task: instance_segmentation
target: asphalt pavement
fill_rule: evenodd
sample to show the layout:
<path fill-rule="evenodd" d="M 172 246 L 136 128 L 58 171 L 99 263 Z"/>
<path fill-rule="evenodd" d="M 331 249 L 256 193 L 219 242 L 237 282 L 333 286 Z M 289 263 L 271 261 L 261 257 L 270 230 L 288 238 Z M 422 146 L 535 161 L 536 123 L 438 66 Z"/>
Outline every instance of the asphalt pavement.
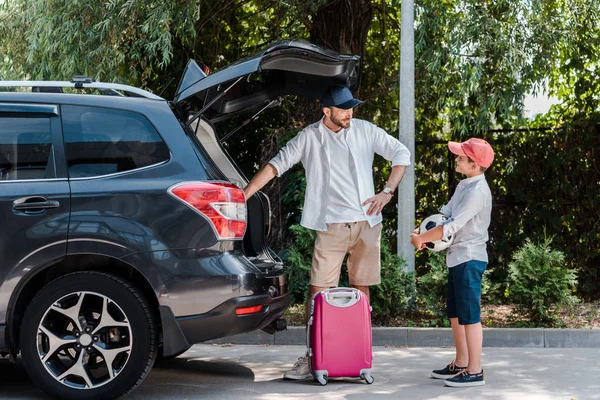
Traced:
<path fill-rule="evenodd" d="M 131 394 L 127 399 L 237 399 L 275 400 L 290 399 L 322 399 L 327 400 L 350 399 L 528 399 L 600 399 L 600 349 L 566 348 L 484 348 L 483 358 L 486 386 L 470 388 L 444 388 L 441 381 L 429 377 L 430 370 L 440 368 L 452 360 L 454 348 L 416 347 L 374 347 L 374 382 L 368 386 L 364 381 L 351 379 L 331 379 L 324 387 L 310 380 L 300 382 L 284 381 L 281 376 L 305 350 L 302 346 L 199 344 L 175 359 L 158 363 L 144 383 Z M 15 366 L 6 359 L 0 359 L 0 399 L 48 399 L 29 379 L 20 360 Z"/>

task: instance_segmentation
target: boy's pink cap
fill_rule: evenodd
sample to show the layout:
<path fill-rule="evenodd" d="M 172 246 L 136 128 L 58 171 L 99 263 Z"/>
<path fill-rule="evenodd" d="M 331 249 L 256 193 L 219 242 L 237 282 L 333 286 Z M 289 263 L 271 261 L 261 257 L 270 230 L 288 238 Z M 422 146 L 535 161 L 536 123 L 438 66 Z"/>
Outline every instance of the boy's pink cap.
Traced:
<path fill-rule="evenodd" d="M 449 141 L 448 143 L 448 147 L 451 152 L 457 155 L 463 156 L 467 156 L 481 167 L 488 168 L 492 163 L 494 159 L 494 152 L 490 144 L 483 139 L 475 138 L 471 138 L 462 143 Z"/>

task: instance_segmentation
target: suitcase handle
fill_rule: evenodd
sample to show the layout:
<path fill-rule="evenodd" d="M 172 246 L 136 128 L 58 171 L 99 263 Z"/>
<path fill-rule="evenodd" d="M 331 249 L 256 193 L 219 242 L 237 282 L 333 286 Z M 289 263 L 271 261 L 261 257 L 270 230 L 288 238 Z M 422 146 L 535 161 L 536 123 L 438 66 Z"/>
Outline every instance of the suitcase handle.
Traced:
<path fill-rule="evenodd" d="M 359 302 L 361 298 L 361 292 L 355 289 L 341 289 L 330 289 L 323 291 L 325 297 L 325 301 L 330 304 L 337 307 L 349 307 Z"/>

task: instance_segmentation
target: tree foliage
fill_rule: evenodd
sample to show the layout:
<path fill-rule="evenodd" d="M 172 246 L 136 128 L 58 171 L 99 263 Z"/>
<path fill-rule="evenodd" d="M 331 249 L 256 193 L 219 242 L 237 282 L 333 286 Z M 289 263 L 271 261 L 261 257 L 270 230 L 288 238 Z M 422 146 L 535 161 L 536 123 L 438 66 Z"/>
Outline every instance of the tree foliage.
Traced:
<path fill-rule="evenodd" d="M 527 235 L 539 235 L 542 225 L 554 227 L 548 234 L 558 234 L 555 243 L 566 253 L 566 262 L 581 269 L 580 289 L 587 296 L 598 297 L 597 251 L 589 247 L 597 244 L 598 228 L 581 215 L 599 202 L 593 192 L 576 185 L 594 185 L 580 175 L 591 171 L 593 178 L 596 164 L 588 159 L 595 156 L 595 126 L 592 122 L 577 132 L 587 132 L 576 145 L 585 147 L 562 164 L 553 155 L 574 144 L 569 123 L 592 118 L 600 105 L 600 8 L 595 0 L 422 0 L 415 3 L 415 48 L 417 217 L 435 212 L 449 197 L 455 185 L 454 168 L 442 141 L 473 136 L 484 137 L 498 147 L 498 159 L 487 175 L 497 203 L 491 230 L 492 275 L 498 282 L 505 280 L 511 253 Z M 0 0 L 0 79 L 48 79 L 67 80 L 78 74 L 91 75 L 102 81 L 115 81 L 145 88 L 171 99 L 186 62 L 192 57 L 216 70 L 252 53 L 278 38 L 305 38 L 330 49 L 362 55 L 362 80 L 356 95 L 366 101 L 355 116 L 373 121 L 393 135 L 398 131 L 400 42 L 400 0 L 163 0 Z M 287 98 L 279 109 L 266 111 L 259 122 L 244 128 L 225 145 L 249 177 L 300 129 L 320 116 L 316 100 Z M 298 221 L 303 202 L 304 177 L 300 166 L 267 188 L 274 210 L 272 247 L 281 248 L 295 239 L 288 228 Z M 543 92 L 557 97 L 561 101 L 550 112 L 532 123 L 522 118 L 524 94 Z M 389 205 L 384 211 L 386 233 L 395 249 L 396 209 Z M 382 188 L 390 171 L 389 163 L 376 157 L 374 170 L 376 188 Z M 493 128 L 556 128 L 514 134 L 493 132 Z M 544 176 L 559 182 L 531 180 L 527 167 L 532 166 L 536 177 Z M 217 127 L 224 134 L 240 121 L 232 120 Z M 552 204 L 536 209 L 535 202 L 543 199 Z M 585 253 L 594 255 L 592 261 L 582 262 Z M 535 187 L 535 195 L 527 195 L 527 187 Z M 540 219 L 537 226 L 524 217 Z M 565 233 L 566 226 L 578 235 Z M 578 195 L 567 200 L 567 193 Z"/>

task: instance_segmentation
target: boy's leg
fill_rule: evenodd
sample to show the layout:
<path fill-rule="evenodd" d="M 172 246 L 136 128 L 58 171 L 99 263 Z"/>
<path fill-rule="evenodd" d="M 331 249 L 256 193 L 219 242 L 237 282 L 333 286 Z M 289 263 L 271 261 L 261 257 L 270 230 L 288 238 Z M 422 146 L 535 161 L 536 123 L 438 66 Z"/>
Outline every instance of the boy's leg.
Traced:
<path fill-rule="evenodd" d="M 468 359 L 468 365 L 467 369 L 470 374 L 473 374 L 481 372 L 482 335 L 482 327 L 481 322 L 474 324 L 465 325 L 464 328 L 466 335 L 466 342 L 468 349 L 469 358 Z"/>
<path fill-rule="evenodd" d="M 431 377 L 438 379 L 448 379 L 461 372 L 467 367 L 468 357 L 468 352 L 465 334 L 464 326 L 459 325 L 458 318 L 450 318 L 456 351 L 455 359 L 444 368 L 431 371 Z"/>
<path fill-rule="evenodd" d="M 464 370 L 466 368 L 468 360 L 468 353 L 464 327 L 458 324 L 457 305 L 455 291 L 455 274 L 457 266 L 448 269 L 447 302 L 447 315 L 451 322 L 452 329 L 456 352 L 455 359 L 449 364 L 441 369 L 431 371 L 431 377 L 438 379 L 447 379 L 452 377 Z"/>
<path fill-rule="evenodd" d="M 458 323 L 457 304 L 457 296 L 455 275 L 460 276 L 462 272 L 460 269 L 465 267 L 461 264 L 448 269 L 447 305 L 447 314 L 451 324 L 456 353 L 454 362 L 456 366 L 462 367 L 466 367 L 468 362 L 468 351 L 464 327 Z"/>
<path fill-rule="evenodd" d="M 456 353 L 455 358 L 455 366 L 463 367 L 467 366 L 470 360 L 469 356 L 469 352 L 466 337 L 465 326 L 459 324 L 458 318 L 450 318 L 452 329 L 455 346 Z"/>
<path fill-rule="evenodd" d="M 451 269 L 462 267 L 454 271 L 454 281 L 458 321 L 459 325 L 463 326 L 468 354 L 468 363 L 467 370 L 456 376 L 446 380 L 445 385 L 450 386 L 463 387 L 485 385 L 481 364 L 482 342 L 482 329 L 480 317 L 481 280 L 487 265 L 486 262 L 472 260 Z"/>
<path fill-rule="evenodd" d="M 456 349 L 456 355 L 454 358 L 454 364 L 460 367 L 466 367 L 469 361 L 469 357 L 467 347 L 467 339 L 465 335 L 465 328 L 458 323 L 458 319 L 456 295 L 455 275 L 461 275 L 461 268 L 465 268 L 463 263 L 454 267 L 448 269 L 448 287 L 446 290 L 446 305 L 448 316 L 452 329 L 452 336 L 454 339 L 454 346 Z"/>
<path fill-rule="evenodd" d="M 482 337 L 482 328 L 480 320 L 481 280 L 487 265 L 487 263 L 480 261 L 472 260 L 464 264 L 465 266 L 461 279 L 461 284 L 456 286 L 457 294 L 457 298 L 459 298 L 460 309 L 458 315 L 459 323 L 464 326 L 466 340 L 468 352 L 468 373 L 479 373 L 481 369 Z"/>
<path fill-rule="evenodd" d="M 367 221 L 348 223 L 350 234 L 349 256 L 347 262 L 350 286 L 362 291 L 370 301 L 370 295 L 369 286 L 376 285 L 381 282 L 380 272 L 381 268 L 380 251 L 380 245 L 382 225 L 381 223 L 371 227 Z"/>

